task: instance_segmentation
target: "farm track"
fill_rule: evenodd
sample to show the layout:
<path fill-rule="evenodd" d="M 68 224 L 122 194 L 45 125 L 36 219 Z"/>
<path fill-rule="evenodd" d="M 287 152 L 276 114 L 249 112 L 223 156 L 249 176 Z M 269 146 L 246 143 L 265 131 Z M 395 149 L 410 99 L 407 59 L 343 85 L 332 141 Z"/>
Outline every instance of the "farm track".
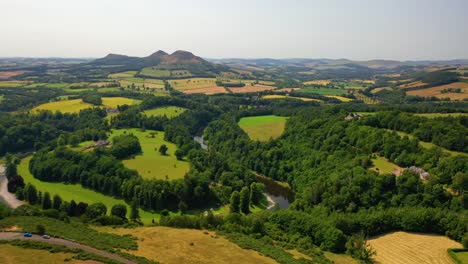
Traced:
<path fill-rule="evenodd" d="M 32 241 L 41 242 L 54 245 L 59 245 L 74 249 L 80 249 L 86 252 L 103 257 L 126 264 L 136 264 L 136 263 L 120 256 L 101 250 L 100 250 L 68 240 L 57 238 L 43 239 L 42 237 L 35 235 L 29 238 L 24 237 L 22 233 L 14 232 L 0 232 L 0 240 L 9 241 L 13 240 L 17 240 Z"/>
<path fill-rule="evenodd" d="M 2 201 L 8 206 L 11 208 L 15 209 L 23 204 L 23 202 L 17 199 L 16 198 L 13 194 L 8 192 L 7 183 L 8 185 L 8 180 L 5 175 L 5 173 L 6 169 L 4 165 L 0 165 L 0 201 Z"/>

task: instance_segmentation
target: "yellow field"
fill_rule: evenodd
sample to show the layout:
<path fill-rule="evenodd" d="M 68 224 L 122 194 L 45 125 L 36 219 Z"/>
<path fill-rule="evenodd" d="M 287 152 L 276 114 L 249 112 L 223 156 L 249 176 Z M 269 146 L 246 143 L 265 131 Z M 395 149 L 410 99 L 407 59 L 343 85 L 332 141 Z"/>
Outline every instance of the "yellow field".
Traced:
<path fill-rule="evenodd" d="M 337 99 L 343 102 L 347 102 L 352 101 L 352 99 L 340 96 L 334 96 L 330 95 L 325 97 L 333 98 Z"/>
<path fill-rule="evenodd" d="M 62 263 L 79 264 L 96 264 L 101 262 L 91 261 L 87 261 L 75 260 L 65 261 L 72 258 L 75 255 L 71 253 L 51 253 L 45 250 L 27 249 L 6 244 L 2 244 L 0 247 L 0 263 L 5 264 L 37 264 L 41 263 L 56 264 Z"/>
<path fill-rule="evenodd" d="M 98 227 L 99 231 L 114 233 L 122 235 L 127 234 L 138 237 L 138 251 L 127 251 L 128 253 L 144 257 L 167 264 L 175 264 L 184 263 L 189 264 L 202 263 L 206 264 L 239 263 L 252 263 L 261 264 L 265 263 L 270 264 L 277 263 L 273 260 L 261 255 L 257 251 L 243 249 L 236 245 L 221 237 L 217 237 L 215 232 L 189 229 L 181 229 L 165 227 L 141 227 L 133 229 L 113 229 L 109 227 Z"/>
<path fill-rule="evenodd" d="M 187 90 L 205 88 L 215 87 L 216 85 L 216 78 L 188 78 L 190 79 L 186 79 L 170 80 L 168 81 L 172 88 L 176 90 L 181 90 L 179 91 Z"/>
<path fill-rule="evenodd" d="M 389 91 L 393 90 L 389 87 L 379 87 L 374 89 L 370 92 L 373 94 L 375 94 L 381 91 L 386 90 L 391 90 Z"/>
<path fill-rule="evenodd" d="M 319 102 L 323 102 L 322 100 L 310 98 L 300 97 L 296 97 L 284 95 L 266 95 L 261 98 L 263 99 L 282 99 L 287 98 L 292 99 L 296 99 L 304 101 L 310 101 Z"/>
<path fill-rule="evenodd" d="M 462 82 L 455 82 L 457 83 L 453 83 L 434 87 L 429 88 L 410 91 L 407 92 L 408 95 L 426 97 L 430 97 L 434 96 L 438 98 L 450 98 L 450 100 L 462 100 L 468 98 L 468 83 Z M 446 90 L 449 89 L 459 89 L 462 91 L 459 93 L 442 93 L 442 90 Z"/>
<path fill-rule="evenodd" d="M 452 248 L 462 248 L 461 244 L 446 237 L 442 236 L 401 232 L 396 232 L 368 240 L 369 244 L 376 250 L 377 254 L 374 258 L 376 263 L 385 264 L 418 264 L 422 263 L 445 264 L 452 264 L 454 262 L 447 252 L 447 249 Z"/>
<path fill-rule="evenodd" d="M 304 85 L 321 85 L 325 86 L 331 83 L 333 81 L 329 80 L 314 80 L 305 82 L 304 81 Z"/>
<path fill-rule="evenodd" d="M 59 111 L 63 113 L 77 113 L 82 110 L 88 108 L 95 107 L 92 105 L 84 102 L 80 99 L 74 99 L 72 100 L 66 100 L 46 103 L 35 107 L 32 111 L 34 112 L 42 110 L 48 110 L 53 112 L 57 112 Z M 114 108 L 120 105 L 128 104 L 129 105 L 137 104 L 141 101 L 122 97 L 103 97 L 102 99 L 104 107 L 109 107 Z"/>
<path fill-rule="evenodd" d="M 226 89 L 224 87 L 214 86 L 213 87 L 209 87 L 203 88 L 193 89 L 183 90 L 183 93 L 188 94 L 204 94 L 208 95 L 217 94 L 228 93 Z"/>

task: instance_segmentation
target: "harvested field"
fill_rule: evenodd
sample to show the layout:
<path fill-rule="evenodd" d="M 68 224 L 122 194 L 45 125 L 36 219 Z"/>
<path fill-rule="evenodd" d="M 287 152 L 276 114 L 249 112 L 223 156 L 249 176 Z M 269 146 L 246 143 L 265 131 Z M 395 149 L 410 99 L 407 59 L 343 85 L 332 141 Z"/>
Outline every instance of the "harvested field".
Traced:
<path fill-rule="evenodd" d="M 0 79 L 6 79 L 17 76 L 21 75 L 25 73 L 29 72 L 31 71 L 19 70 L 17 71 L 12 71 L 0 72 Z"/>
<path fill-rule="evenodd" d="M 115 229 L 108 227 L 99 227 L 99 231 L 119 234 L 121 235 L 130 234 L 139 238 L 137 251 L 127 251 L 128 253 L 145 257 L 152 260 L 168 264 L 174 264 L 185 263 L 189 264 L 202 263 L 206 264 L 243 263 L 271 264 L 276 263 L 274 260 L 261 255 L 257 251 L 243 249 L 224 238 L 216 236 L 215 232 L 190 229 L 181 229 L 166 227 L 142 227 L 131 229 L 125 229 L 121 228 Z"/>
<path fill-rule="evenodd" d="M 289 93 L 293 91 L 299 90 L 302 88 L 280 88 L 282 89 L 277 89 L 273 91 L 275 92 L 282 93 L 284 92 Z"/>
<path fill-rule="evenodd" d="M 224 87 L 214 86 L 212 87 L 203 88 L 187 90 L 183 90 L 183 93 L 188 94 L 204 94 L 208 95 L 224 93 L 228 93 Z"/>
<path fill-rule="evenodd" d="M 384 264 L 419 264 L 423 263 L 442 264 L 451 264 L 455 262 L 452 259 L 448 254 L 447 249 L 452 248 L 462 248 L 461 244 L 444 236 L 408 233 L 404 232 L 397 232 L 374 238 L 369 240 L 369 244 L 377 251 L 377 255 L 374 257 L 375 263 Z"/>
<path fill-rule="evenodd" d="M 331 83 L 333 81 L 329 80 L 312 80 L 310 81 L 305 82 L 302 84 L 307 85 L 320 85 L 325 86 Z"/>
<path fill-rule="evenodd" d="M 204 88 L 209 88 L 216 87 L 216 78 L 190 78 L 188 79 L 184 79 L 170 80 L 168 81 L 172 88 L 173 88 L 180 91 L 187 90 L 199 89 Z"/>
<path fill-rule="evenodd" d="M 429 88 L 410 91 L 407 92 L 408 95 L 424 97 L 430 97 L 434 96 L 440 98 L 449 98 L 452 100 L 462 100 L 466 98 L 468 98 L 468 83 L 462 82 L 455 82 L 457 83 L 453 83 L 434 87 Z M 452 92 L 448 93 L 442 93 L 442 91 L 446 90 L 446 91 L 450 89 L 460 89 L 460 93 L 456 93 Z"/>
<path fill-rule="evenodd" d="M 325 97 L 333 98 L 337 99 L 343 102 L 349 102 L 353 100 L 354 99 L 351 99 L 346 97 L 340 96 L 336 96 L 330 95 Z"/>
<path fill-rule="evenodd" d="M 272 90 L 276 88 L 272 86 L 265 86 L 259 85 L 251 86 L 245 85 L 247 86 L 241 87 L 236 88 L 232 87 L 228 89 L 234 93 L 251 93 L 260 92 L 270 90 Z"/>
<path fill-rule="evenodd" d="M 384 90 L 388 90 L 390 91 L 393 89 L 390 87 L 379 87 L 374 89 L 370 92 L 373 94 L 375 94 Z"/>
<path fill-rule="evenodd" d="M 397 86 L 401 89 L 412 89 L 425 86 L 429 84 L 425 83 L 424 83 L 420 81 L 415 81 L 417 82 L 406 83 L 408 84 L 403 84 L 399 86 Z"/>

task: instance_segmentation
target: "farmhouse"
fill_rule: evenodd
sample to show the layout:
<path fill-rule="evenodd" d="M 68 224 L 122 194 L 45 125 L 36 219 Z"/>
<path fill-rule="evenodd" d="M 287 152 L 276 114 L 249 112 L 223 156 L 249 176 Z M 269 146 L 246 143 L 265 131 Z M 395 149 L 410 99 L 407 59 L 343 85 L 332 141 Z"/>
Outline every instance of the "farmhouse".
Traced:
<path fill-rule="evenodd" d="M 349 121 L 354 120 L 358 120 L 362 118 L 363 116 L 361 114 L 355 113 L 351 113 L 347 115 L 344 119 L 344 120 Z"/>
<path fill-rule="evenodd" d="M 107 109 L 106 107 L 106 113 L 109 114 L 115 114 L 119 113 L 119 112 L 118 108 L 112 108 L 108 107 Z"/>
<path fill-rule="evenodd" d="M 430 174 L 423 169 L 419 167 L 413 166 L 410 167 L 405 170 L 409 170 L 410 171 L 418 174 L 421 180 L 428 180 L 430 176 Z"/>

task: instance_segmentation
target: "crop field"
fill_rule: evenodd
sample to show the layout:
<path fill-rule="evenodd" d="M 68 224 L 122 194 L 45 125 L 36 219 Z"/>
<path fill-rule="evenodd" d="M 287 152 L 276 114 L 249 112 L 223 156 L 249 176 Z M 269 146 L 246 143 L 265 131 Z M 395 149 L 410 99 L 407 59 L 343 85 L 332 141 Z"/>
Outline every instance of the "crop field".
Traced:
<path fill-rule="evenodd" d="M 410 91 L 407 92 L 408 95 L 424 97 L 430 97 L 434 96 L 438 98 L 448 98 L 451 100 L 462 100 L 468 98 L 468 83 L 462 82 L 455 82 L 457 83 L 453 83 L 434 87 L 429 88 Z M 449 89 L 460 89 L 460 93 L 456 92 L 454 92 L 442 93 L 443 90 L 447 90 Z"/>
<path fill-rule="evenodd" d="M 421 87 L 429 84 L 425 83 L 424 83 L 420 81 L 415 81 L 417 82 L 412 82 L 400 85 L 399 87 L 398 85 L 398 88 L 403 89 L 408 89 Z"/>
<path fill-rule="evenodd" d="M 447 249 L 452 248 L 462 248 L 461 244 L 444 236 L 408 233 L 404 232 L 396 232 L 368 240 L 369 244 L 376 250 L 377 254 L 374 258 L 377 263 L 388 264 L 409 264 L 432 263 L 454 263 L 452 259 L 448 254 Z"/>
<path fill-rule="evenodd" d="M 249 86 L 247 85 L 243 87 L 233 87 L 227 88 L 234 93 L 252 93 L 266 91 L 275 89 L 277 87 L 271 86 L 265 86 L 261 85 Z"/>
<path fill-rule="evenodd" d="M 238 124 L 249 136 L 253 140 L 266 141 L 280 137 L 283 132 L 284 131 L 287 119 L 286 117 L 277 116 L 273 115 L 266 115 L 268 116 L 263 116 L 245 117 L 240 119 Z"/>
<path fill-rule="evenodd" d="M 100 202 L 105 204 L 109 213 L 112 206 L 118 204 L 127 204 L 123 199 L 119 199 L 109 196 L 107 196 L 89 189 L 84 188 L 79 184 L 68 184 L 42 181 L 35 178 L 29 171 L 29 163 L 32 157 L 23 158 L 18 166 L 18 174 L 22 176 L 25 183 L 31 183 L 36 187 L 38 191 L 50 193 L 52 197 L 56 194 L 60 196 L 65 201 L 75 200 L 77 202 L 84 202 L 90 204 Z M 140 209 L 140 217 L 144 224 L 149 224 L 153 218 L 157 218 L 160 216 Z M 128 207 L 128 212 L 130 212 L 130 208 Z"/>
<path fill-rule="evenodd" d="M 325 86 L 331 83 L 333 81 L 329 80 L 311 80 L 313 81 L 309 81 L 302 83 L 307 86 L 308 85 L 318 85 Z"/>
<path fill-rule="evenodd" d="M 323 102 L 322 100 L 310 98 L 302 97 L 298 97 L 283 95 L 266 95 L 261 98 L 263 99 L 283 99 L 287 98 L 290 99 L 295 99 L 305 101 L 319 102 Z"/>
<path fill-rule="evenodd" d="M 460 262 L 466 264 L 464 263 L 468 263 L 468 251 L 464 251 L 462 252 L 456 252 L 454 253 L 456 257 Z"/>
<path fill-rule="evenodd" d="M 329 96 L 331 95 L 325 97 L 333 98 L 337 99 L 343 102 L 349 102 L 353 100 L 353 99 L 341 96 L 331 96 L 333 95 Z"/>
<path fill-rule="evenodd" d="M 137 71 L 127 71 L 123 72 L 111 74 L 107 77 L 112 78 L 118 79 L 121 78 L 129 78 L 134 77 L 137 73 Z"/>
<path fill-rule="evenodd" d="M 390 91 L 393 89 L 389 87 L 379 87 L 374 89 L 370 92 L 373 94 L 375 94 L 384 90 L 388 90 Z"/>
<path fill-rule="evenodd" d="M 129 253 L 163 263 L 171 264 L 188 263 L 186 264 L 204 263 L 208 264 L 237 263 L 247 263 L 270 264 L 276 263 L 273 259 L 260 255 L 257 251 L 243 249 L 233 243 L 222 237 L 218 237 L 214 232 L 208 231 L 189 229 L 181 229 L 166 227 L 140 227 L 132 229 L 125 229 L 121 228 L 115 229 L 108 227 L 99 227 L 98 231 L 113 233 L 121 235 L 129 234 L 138 238 L 138 250 L 135 251 L 131 250 L 126 252 Z"/>
<path fill-rule="evenodd" d="M 0 88 L 4 87 L 13 88 L 19 87 L 23 87 L 29 84 L 31 82 L 23 81 L 0 81 Z"/>
<path fill-rule="evenodd" d="M 124 160 L 123 162 L 126 167 L 137 170 L 142 177 L 148 179 L 155 179 L 170 180 L 183 178 L 188 171 L 190 166 L 188 162 L 177 160 L 174 154 L 176 150 L 176 145 L 164 140 L 164 132 L 147 130 L 143 133 L 138 129 L 121 129 L 119 130 L 113 130 L 112 137 L 126 133 L 129 134 L 131 133 L 138 137 L 140 143 L 142 148 L 142 155 L 138 155 L 132 159 Z M 168 147 L 167 155 L 165 156 L 161 155 L 159 151 L 159 147 L 164 144 Z M 154 139 L 150 134 L 155 132 Z"/>
<path fill-rule="evenodd" d="M 367 96 L 362 93 L 358 92 L 352 94 L 357 98 L 357 99 L 362 101 L 367 104 L 379 104 L 379 101 L 373 98 Z"/>
<path fill-rule="evenodd" d="M 400 175 L 401 168 L 397 165 L 391 162 L 384 157 L 379 156 L 374 159 L 372 159 L 373 165 L 373 166 L 369 169 L 377 172 L 380 174 L 394 174 L 398 176 Z"/>
<path fill-rule="evenodd" d="M 59 111 L 63 113 L 76 113 L 84 109 L 94 107 L 93 105 L 83 102 L 82 99 L 75 99 L 71 100 L 66 100 L 46 103 L 38 106 L 33 109 L 33 111 L 48 110 L 54 112 Z M 103 106 L 108 107 L 114 108 L 119 105 L 123 105 L 125 104 L 130 105 L 137 104 L 141 101 L 122 97 L 102 97 Z"/>
<path fill-rule="evenodd" d="M 20 70 L 16 70 L 18 71 L 10 71 L 0 72 L 0 79 L 6 79 L 17 76 L 21 75 L 25 73 L 29 72 L 31 71 Z"/>
<path fill-rule="evenodd" d="M 300 92 L 307 93 L 322 95 L 327 96 L 327 95 L 336 96 L 342 96 L 347 94 L 347 91 L 343 89 L 339 89 L 322 87 L 308 87 L 301 89 Z"/>
<path fill-rule="evenodd" d="M 171 71 L 158 69 L 154 67 L 146 67 L 141 70 L 140 73 L 142 75 L 159 78 L 162 77 L 170 77 L 171 75 Z"/>
<path fill-rule="evenodd" d="M 172 88 L 173 88 L 180 91 L 187 90 L 199 89 L 204 88 L 209 88 L 216 87 L 216 78 L 188 78 L 190 79 L 186 79 L 170 80 L 168 81 Z"/>
<path fill-rule="evenodd" d="M 168 118 L 172 118 L 177 116 L 181 114 L 187 110 L 188 109 L 180 107 L 174 106 L 166 106 L 164 107 L 159 107 L 154 109 L 146 110 L 143 113 L 147 116 L 167 116 Z"/>
<path fill-rule="evenodd" d="M 91 261 L 69 260 L 76 254 L 70 253 L 61 253 L 63 252 L 52 253 L 46 250 L 32 249 L 28 249 L 15 246 L 7 244 L 0 244 L 0 263 L 5 264 L 15 264 L 19 263 L 26 264 L 49 263 L 51 264 L 58 263 L 83 264 L 95 264 L 100 262 Z"/>
<path fill-rule="evenodd" d="M 332 261 L 336 264 L 359 264 L 359 262 L 351 257 L 350 255 L 342 254 L 338 254 L 330 252 L 324 252 L 325 257 Z"/>
<path fill-rule="evenodd" d="M 133 77 L 131 78 L 126 78 L 119 81 L 121 87 L 128 88 L 134 87 L 139 89 L 145 87 L 143 88 L 158 89 L 164 89 L 164 83 L 162 80 L 152 79 L 146 79 Z"/>
<path fill-rule="evenodd" d="M 133 105 L 138 104 L 142 101 L 135 99 L 131 99 L 123 97 L 103 97 L 102 100 L 104 106 L 108 107 L 115 108 L 119 105 Z"/>
<path fill-rule="evenodd" d="M 226 89 L 224 87 L 216 86 L 212 86 L 214 87 L 201 88 L 195 89 L 185 90 L 181 91 L 186 94 L 204 94 L 208 95 L 217 94 L 228 93 Z"/>

